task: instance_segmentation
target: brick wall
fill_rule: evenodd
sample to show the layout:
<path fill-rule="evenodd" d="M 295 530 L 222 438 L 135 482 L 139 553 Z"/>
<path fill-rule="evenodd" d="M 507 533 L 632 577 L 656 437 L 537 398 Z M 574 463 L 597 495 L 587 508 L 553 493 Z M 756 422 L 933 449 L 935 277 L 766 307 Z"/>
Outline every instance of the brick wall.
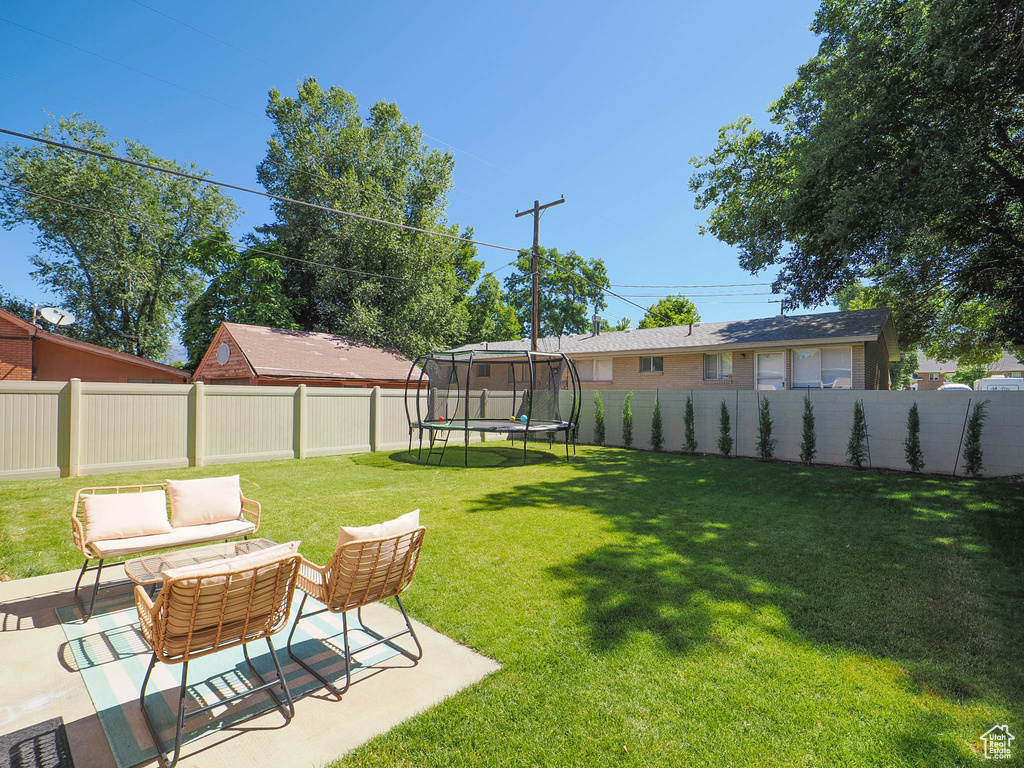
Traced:
<path fill-rule="evenodd" d="M 21 327 L 0 318 L 0 381 L 27 381 L 32 380 L 33 353 L 30 332 Z"/>
<path fill-rule="evenodd" d="M 918 382 L 918 391 L 933 391 L 937 389 L 946 382 L 946 373 L 938 373 L 938 380 L 934 381 L 930 380 L 930 373 L 921 373 L 922 378 Z"/>

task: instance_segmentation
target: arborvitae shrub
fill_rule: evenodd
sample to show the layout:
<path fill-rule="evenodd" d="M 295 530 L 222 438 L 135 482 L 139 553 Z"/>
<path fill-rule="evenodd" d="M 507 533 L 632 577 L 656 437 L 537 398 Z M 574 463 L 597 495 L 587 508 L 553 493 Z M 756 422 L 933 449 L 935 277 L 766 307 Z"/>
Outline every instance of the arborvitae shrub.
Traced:
<path fill-rule="evenodd" d="M 595 408 L 595 417 L 594 444 L 601 446 L 605 444 L 605 428 L 603 400 L 600 392 L 595 392 L 594 398 Z"/>
<path fill-rule="evenodd" d="M 731 424 L 731 418 L 727 404 L 725 400 L 721 401 L 720 415 L 720 434 L 717 443 L 718 450 L 722 455 L 727 457 L 731 455 L 733 443 Z"/>
<path fill-rule="evenodd" d="M 660 397 L 656 397 L 656 400 L 653 413 L 651 425 L 651 438 L 650 438 L 652 450 L 657 452 L 663 450 L 664 440 L 663 423 L 660 402 Z"/>
<path fill-rule="evenodd" d="M 697 451 L 698 445 L 695 435 L 695 419 L 692 395 L 688 395 L 685 406 L 684 417 L 685 440 L 683 448 L 685 452 L 693 453 Z"/>
<path fill-rule="evenodd" d="M 633 394 L 631 390 L 625 397 L 622 413 L 622 430 L 623 442 L 626 447 L 631 447 L 633 440 L 633 420 L 631 404 Z"/>
<path fill-rule="evenodd" d="M 847 462 L 858 469 L 862 469 L 864 464 L 868 459 L 866 442 L 869 436 L 867 430 L 866 419 L 862 400 L 856 400 L 854 406 L 854 416 L 852 429 L 846 452 Z"/>
<path fill-rule="evenodd" d="M 987 412 L 988 399 L 975 404 L 967 423 L 966 434 L 963 452 L 964 460 L 963 468 L 970 477 L 980 477 L 984 468 L 982 461 L 984 456 L 981 447 L 981 436 L 984 422 L 987 417 Z"/>
<path fill-rule="evenodd" d="M 800 450 L 800 460 L 807 464 L 811 464 L 816 456 L 816 444 L 815 421 L 813 406 L 809 394 L 805 394 L 802 421 L 802 438 Z"/>
<path fill-rule="evenodd" d="M 773 458 L 777 440 L 772 438 L 773 423 L 770 411 L 770 402 L 767 396 L 759 397 L 758 429 L 757 442 L 757 456 L 762 460 L 769 460 Z"/>
<path fill-rule="evenodd" d="M 904 443 L 906 463 L 914 473 L 921 472 L 925 465 L 920 439 L 920 422 L 918 406 L 916 400 L 909 409 L 907 421 L 907 435 Z"/>

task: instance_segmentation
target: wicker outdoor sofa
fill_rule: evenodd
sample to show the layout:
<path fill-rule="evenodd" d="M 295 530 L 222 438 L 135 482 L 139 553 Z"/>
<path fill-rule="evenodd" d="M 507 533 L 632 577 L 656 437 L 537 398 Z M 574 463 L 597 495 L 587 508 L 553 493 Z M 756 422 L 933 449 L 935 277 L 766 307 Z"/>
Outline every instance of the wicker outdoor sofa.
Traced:
<path fill-rule="evenodd" d="M 86 559 L 75 585 L 74 595 L 86 622 L 90 619 L 94 608 L 102 570 L 107 559 L 254 535 L 259 528 L 261 511 L 259 502 L 246 498 L 241 492 L 239 475 L 227 477 L 172 481 L 156 484 L 83 488 L 76 492 L 71 517 L 74 544 Z M 96 578 L 92 596 L 87 607 L 79 594 L 85 573 L 96 570 Z"/>

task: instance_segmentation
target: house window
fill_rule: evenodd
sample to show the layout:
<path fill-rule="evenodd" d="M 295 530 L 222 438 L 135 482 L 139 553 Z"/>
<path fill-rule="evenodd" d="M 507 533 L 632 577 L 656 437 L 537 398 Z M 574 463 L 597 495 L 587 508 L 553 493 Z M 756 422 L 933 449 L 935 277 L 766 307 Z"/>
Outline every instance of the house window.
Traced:
<path fill-rule="evenodd" d="M 1013 378 L 1022 378 L 1022 371 L 1010 371 L 1006 373 L 1006 377 Z"/>
<path fill-rule="evenodd" d="M 581 381 L 589 382 L 612 381 L 612 358 L 599 358 L 595 359 L 580 360 L 576 361 L 577 370 Z"/>
<path fill-rule="evenodd" d="M 793 350 L 793 388 L 852 388 L 852 348 L 844 346 Z"/>
<path fill-rule="evenodd" d="M 490 364 L 476 364 L 476 376 L 484 378 L 489 378 L 491 374 L 491 368 Z"/>
<path fill-rule="evenodd" d="M 704 380 L 711 381 L 731 379 L 732 373 L 732 353 L 720 353 L 716 354 L 703 354 Z"/>
<path fill-rule="evenodd" d="M 640 373 L 663 373 L 663 357 L 659 356 L 646 356 L 644 357 L 640 357 Z"/>
<path fill-rule="evenodd" d="M 937 373 L 929 373 L 929 381 L 938 381 L 939 379 L 939 374 Z"/>

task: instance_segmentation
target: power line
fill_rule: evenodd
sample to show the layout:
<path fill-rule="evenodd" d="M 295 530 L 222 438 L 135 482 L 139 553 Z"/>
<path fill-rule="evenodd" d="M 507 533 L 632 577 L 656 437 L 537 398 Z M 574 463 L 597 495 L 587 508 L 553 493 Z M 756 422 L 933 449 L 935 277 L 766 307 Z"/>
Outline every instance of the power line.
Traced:
<path fill-rule="evenodd" d="M 541 254 L 539 257 L 556 267 L 576 276 L 583 280 L 590 285 L 643 311 L 656 317 L 659 317 L 670 322 L 675 322 L 672 318 L 636 303 L 587 278 L 581 274 L 562 265 L 546 256 Z"/>
<path fill-rule="evenodd" d="M 263 120 L 264 116 L 249 111 L 245 109 L 194 90 L 132 66 L 115 60 L 95 52 L 44 33 L 1 16 L 0 21 L 4 22 L 44 38 L 84 53 L 114 65 L 144 76 L 207 100 Z"/>
<path fill-rule="evenodd" d="M 55 140 L 0 128 L 0 133 L 121 163 L 202 183 L 256 195 L 286 203 L 301 206 L 432 236 L 518 253 L 522 249 L 509 247 L 398 223 L 292 198 L 225 182 L 174 169 L 159 166 L 113 155 Z"/>
<path fill-rule="evenodd" d="M 667 289 L 719 288 L 732 288 L 762 286 L 769 286 L 774 283 L 768 282 L 751 282 L 753 283 L 732 284 L 680 285 L 643 285 L 621 284 L 610 284 L 610 287 L 623 288 L 650 289 L 662 288 Z"/>
<path fill-rule="evenodd" d="M 137 0 L 131 0 L 131 2 L 206 37 L 280 71 L 299 78 L 301 76 L 286 69 L 244 49 L 193 26 L 170 15 Z"/>
<path fill-rule="evenodd" d="M 144 226 L 176 232 L 174 227 L 116 213 L 109 210 L 70 201 L 0 182 L 0 188 L 4 188 L 20 193 L 81 209 L 105 215 L 113 219 L 119 219 Z M 263 254 L 274 257 L 348 273 L 391 280 L 407 282 L 416 282 L 414 278 L 395 276 L 361 270 L 352 269 L 273 252 L 255 247 L 247 247 L 246 251 Z M 212 236 L 197 237 L 197 241 L 208 241 L 217 239 Z"/>

